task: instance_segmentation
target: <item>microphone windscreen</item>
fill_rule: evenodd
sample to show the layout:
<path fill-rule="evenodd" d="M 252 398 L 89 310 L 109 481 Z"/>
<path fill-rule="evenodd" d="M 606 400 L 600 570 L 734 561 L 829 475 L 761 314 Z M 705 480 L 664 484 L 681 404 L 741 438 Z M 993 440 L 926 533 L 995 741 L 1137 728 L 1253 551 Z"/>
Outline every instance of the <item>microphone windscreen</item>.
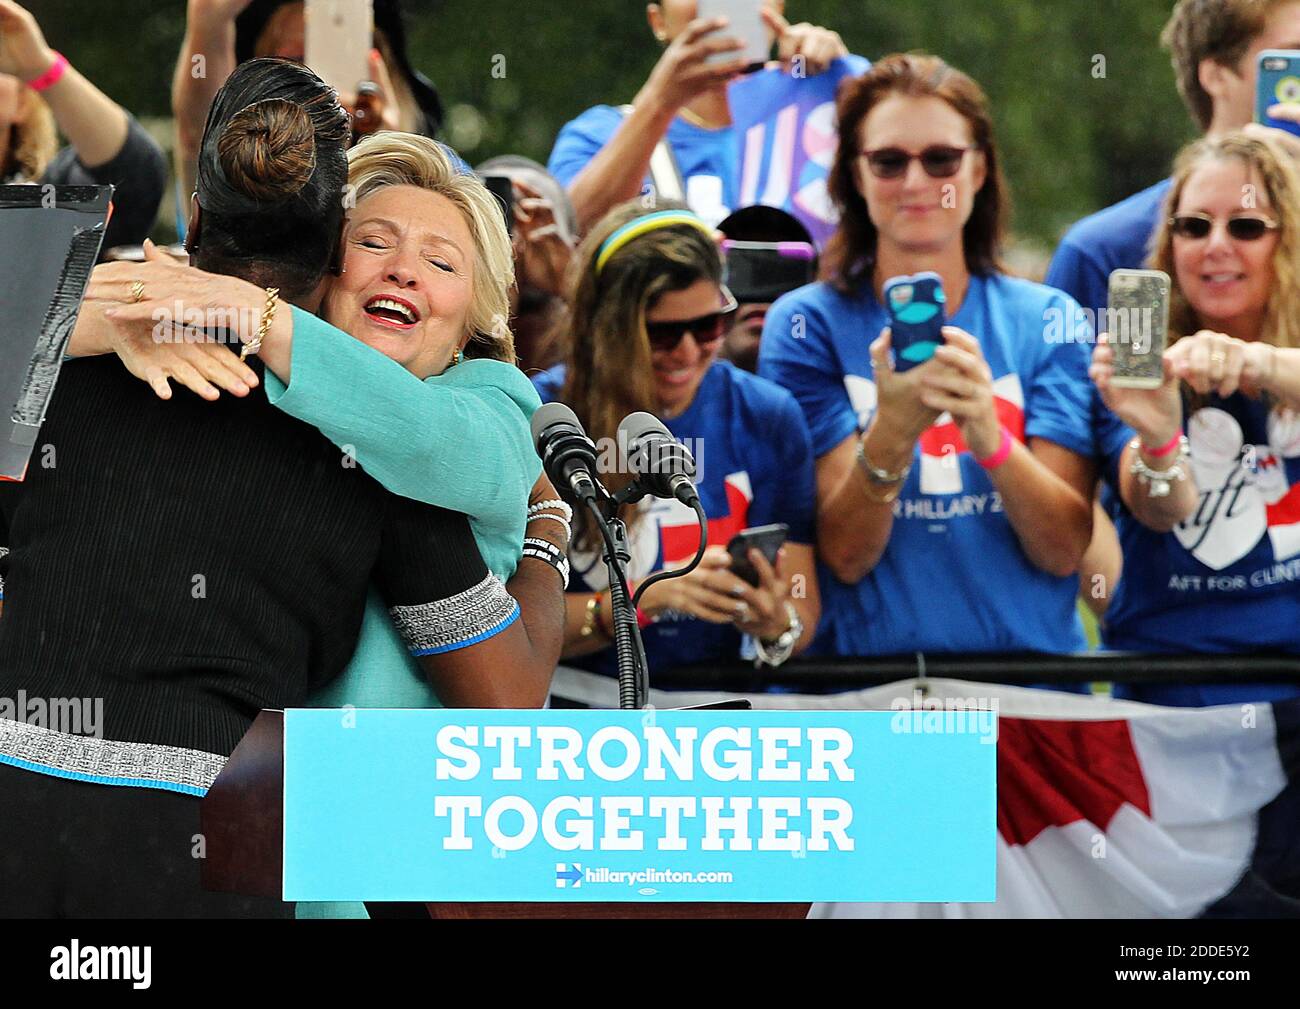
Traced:
<path fill-rule="evenodd" d="M 672 436 L 663 423 L 654 415 L 644 411 L 638 411 L 626 416 L 620 424 L 618 430 L 618 436 L 620 444 L 630 447 L 636 441 L 648 434 L 657 433 L 671 440 Z"/>
<path fill-rule="evenodd" d="M 558 402 L 552 402 L 543 405 L 534 413 L 531 423 L 531 431 L 535 447 L 540 451 L 540 441 L 544 432 L 558 424 L 566 424 L 571 425 L 580 433 L 585 433 L 582 426 L 575 413 L 567 406 Z"/>

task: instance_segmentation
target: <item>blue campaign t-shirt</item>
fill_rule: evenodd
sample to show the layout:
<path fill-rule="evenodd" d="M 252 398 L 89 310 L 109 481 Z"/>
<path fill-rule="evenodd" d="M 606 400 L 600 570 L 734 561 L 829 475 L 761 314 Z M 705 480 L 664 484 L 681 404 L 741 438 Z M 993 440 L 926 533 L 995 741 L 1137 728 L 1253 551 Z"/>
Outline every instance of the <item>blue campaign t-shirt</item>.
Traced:
<path fill-rule="evenodd" d="M 742 184 L 742 138 L 735 125 L 713 129 L 700 127 L 677 115 L 671 123 L 665 136 L 686 185 L 686 203 L 711 225 L 721 222 L 734 209 L 752 202 L 781 204 L 792 195 L 788 190 L 792 181 L 801 192 L 794 194 L 812 202 L 823 216 L 831 211 L 823 199 L 814 199 L 808 186 L 827 171 L 833 152 L 833 86 L 846 76 L 862 74 L 870 68 L 870 60 L 850 54 L 835 60 L 825 73 L 801 78 L 769 71 L 741 78 L 730 89 L 743 102 L 756 100 L 788 113 L 772 117 L 772 136 L 748 138 L 758 141 L 758 153 L 767 164 L 746 165 L 747 184 Z M 599 104 L 562 127 L 549 158 L 548 169 L 566 188 L 616 133 L 624 117 L 618 108 Z M 733 116 L 743 125 L 752 125 L 743 108 L 732 107 Z M 785 207 L 797 216 L 806 208 L 797 204 Z M 774 149 L 782 152 L 777 164 L 771 164 Z M 783 189 L 778 179 L 768 178 L 769 167 L 785 185 Z M 796 179 L 788 178 L 797 167 L 804 166 Z M 825 115 L 813 112 L 823 104 Z"/>
<path fill-rule="evenodd" d="M 1140 523 L 1115 495 L 1117 529 L 1124 558 L 1123 571 L 1102 625 L 1103 642 L 1109 648 L 1134 652 L 1236 654 L 1264 651 L 1300 652 L 1300 416 L 1270 410 L 1262 403 L 1238 393 L 1224 400 L 1214 395 L 1184 423 L 1191 450 L 1191 468 L 1201 498 L 1192 516 L 1169 533 L 1156 533 Z M 1115 694 L 1163 704 L 1194 706 L 1275 700 L 1300 695 L 1300 685 L 1235 683 L 1227 684 L 1115 687 Z M 1098 439 L 1108 463 L 1107 480 L 1117 488 L 1120 456 L 1135 433 L 1107 411 Z"/>
<path fill-rule="evenodd" d="M 988 474 L 973 458 L 947 414 L 920 438 L 913 468 L 893 506 L 895 519 L 888 544 L 878 564 L 859 582 L 849 586 L 822 569 L 823 628 L 817 645 L 843 655 L 890 655 L 921 651 L 948 652 L 1037 651 L 1061 653 L 1083 649 L 1085 640 L 1076 613 L 1077 577 L 1056 577 L 1034 566 L 1022 550 Z M 1077 319 L 1078 308 L 1067 295 L 1044 286 L 1000 275 L 972 277 L 964 302 L 950 322 L 977 338 L 992 372 L 997 411 L 1004 426 L 1020 441 L 1044 438 L 1086 457 L 1092 455 L 1086 345 L 1059 341 L 1061 319 Z M 878 403 L 868 347 L 889 321 L 869 284 L 849 295 L 819 282 L 783 296 L 768 313 L 761 343 L 759 373 L 790 389 L 804 410 L 818 458 L 866 427 Z"/>
<path fill-rule="evenodd" d="M 1086 309 L 1094 313 L 1107 308 L 1109 276 L 1114 269 L 1138 269 L 1144 266 L 1147 256 L 1147 245 L 1158 224 L 1162 205 L 1171 185 L 1171 179 L 1165 180 L 1079 221 L 1069 229 L 1053 256 L 1044 282 L 1067 293 Z"/>
<path fill-rule="evenodd" d="M 774 523 L 789 525 L 788 542 L 808 545 L 814 542 L 815 484 L 809 434 L 798 406 L 788 392 L 720 360 L 710 367 L 690 407 L 678 417 L 664 421 L 674 437 L 688 446 L 697 461 L 697 485 L 708 522 L 708 544 L 725 546 L 742 529 Z M 630 576 L 637 581 L 667 566 L 676 566 L 692 558 L 700 542 L 695 512 L 679 502 L 647 498 L 629 532 L 631 553 Z M 642 631 L 650 672 L 713 659 L 733 660 L 741 656 L 742 635 L 732 626 L 715 624 L 669 612 Z M 607 570 L 599 553 L 574 549 L 570 551 L 572 572 L 568 591 L 594 593 L 608 588 Z M 558 366 L 532 379 L 544 402 L 559 399 L 564 385 L 565 366 Z M 613 647 L 565 663 L 612 675 L 618 671 Z"/>
<path fill-rule="evenodd" d="M 738 185 L 738 153 L 735 132 L 731 126 L 714 129 L 704 128 L 688 122 L 679 116 L 670 124 L 666 137 L 686 185 L 686 202 L 701 217 L 713 224 L 720 222 L 735 205 Z M 548 171 L 567 187 L 614 135 L 625 117 L 618 109 L 608 105 L 597 105 L 563 126 L 556 139 L 547 166 Z"/>

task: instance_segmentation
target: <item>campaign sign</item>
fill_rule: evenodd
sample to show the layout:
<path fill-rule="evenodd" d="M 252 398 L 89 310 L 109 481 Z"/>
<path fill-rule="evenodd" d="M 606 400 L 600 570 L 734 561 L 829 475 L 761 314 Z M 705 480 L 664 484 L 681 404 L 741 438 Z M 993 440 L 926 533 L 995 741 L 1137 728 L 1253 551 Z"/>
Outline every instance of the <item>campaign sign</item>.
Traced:
<path fill-rule="evenodd" d="M 835 59 L 824 73 L 799 77 L 776 67 L 741 77 L 729 85 L 729 101 L 738 148 L 739 182 L 737 208 L 760 204 L 782 209 L 796 216 L 821 248 L 837 228 L 838 216 L 827 189 L 827 180 L 838 144 L 835 103 L 838 86 L 845 77 L 861 75 L 871 66 L 864 58 L 852 55 Z"/>
<path fill-rule="evenodd" d="M 359 710 L 286 710 L 284 749 L 284 899 L 296 901 L 991 901 L 995 900 L 996 716 L 992 712 Z"/>

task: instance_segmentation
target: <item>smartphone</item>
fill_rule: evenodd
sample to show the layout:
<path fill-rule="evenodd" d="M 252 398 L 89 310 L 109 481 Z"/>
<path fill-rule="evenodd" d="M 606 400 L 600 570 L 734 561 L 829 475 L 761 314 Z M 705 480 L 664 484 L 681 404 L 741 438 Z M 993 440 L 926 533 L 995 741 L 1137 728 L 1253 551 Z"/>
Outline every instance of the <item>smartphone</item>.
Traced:
<path fill-rule="evenodd" d="M 814 246 L 805 242 L 751 242 L 726 239 L 722 244 L 726 265 L 727 285 L 740 304 L 764 304 L 773 302 L 782 295 L 813 282 L 815 277 L 817 255 Z"/>
<path fill-rule="evenodd" d="M 305 61 L 309 68 L 344 97 L 356 95 L 359 84 L 370 77 L 369 54 L 374 47 L 373 0 L 305 0 Z"/>
<path fill-rule="evenodd" d="M 751 66 L 764 64 L 769 58 L 773 41 L 766 24 L 759 13 L 764 0 L 697 0 L 697 18 L 710 19 L 726 16 L 729 22 L 727 26 L 714 34 L 736 38 L 745 45 L 742 51 L 731 50 L 709 56 L 707 63 L 725 63 L 741 57 Z"/>
<path fill-rule="evenodd" d="M 937 348 L 944 343 L 942 329 L 945 323 L 945 298 L 941 279 L 936 272 L 926 271 L 920 273 L 891 278 L 884 283 L 883 294 L 890 320 L 891 338 L 895 370 L 902 373 L 930 359 Z"/>
<path fill-rule="evenodd" d="M 730 570 L 734 574 L 756 588 L 760 582 L 758 572 L 750 561 L 748 555 L 749 549 L 758 549 L 771 565 L 775 566 L 778 554 L 788 535 L 789 528 L 787 524 L 780 523 L 741 530 L 728 543 L 727 549 L 731 558 Z"/>
<path fill-rule="evenodd" d="M 1166 347 L 1170 296 L 1170 277 L 1162 271 L 1119 269 L 1110 274 L 1106 330 L 1109 344 L 1114 350 L 1112 385 L 1124 388 L 1155 389 L 1163 383 L 1163 354 Z"/>
<path fill-rule="evenodd" d="M 1300 123 L 1271 118 L 1267 114 L 1267 108 L 1278 104 L 1300 106 L 1300 51 L 1284 50 L 1265 50 L 1258 55 L 1255 120 L 1264 125 L 1281 129 L 1300 136 Z"/>
<path fill-rule="evenodd" d="M 503 210 L 507 231 L 513 238 L 515 221 L 514 210 L 514 192 L 511 177 L 504 175 L 483 175 L 483 180 L 486 187 L 497 199 Z"/>

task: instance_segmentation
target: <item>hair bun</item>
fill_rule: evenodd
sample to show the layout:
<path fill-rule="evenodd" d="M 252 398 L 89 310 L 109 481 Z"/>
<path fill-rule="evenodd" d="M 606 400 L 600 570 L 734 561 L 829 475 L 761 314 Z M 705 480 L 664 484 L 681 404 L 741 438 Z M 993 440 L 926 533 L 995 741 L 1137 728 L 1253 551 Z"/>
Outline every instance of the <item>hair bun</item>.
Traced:
<path fill-rule="evenodd" d="M 316 141 L 313 121 L 304 109 L 288 100 L 275 98 L 260 101 L 246 107 L 231 118 L 222 132 L 217 145 L 222 170 L 232 188 L 260 202 L 279 202 L 300 192 L 310 181 L 316 165 Z"/>

